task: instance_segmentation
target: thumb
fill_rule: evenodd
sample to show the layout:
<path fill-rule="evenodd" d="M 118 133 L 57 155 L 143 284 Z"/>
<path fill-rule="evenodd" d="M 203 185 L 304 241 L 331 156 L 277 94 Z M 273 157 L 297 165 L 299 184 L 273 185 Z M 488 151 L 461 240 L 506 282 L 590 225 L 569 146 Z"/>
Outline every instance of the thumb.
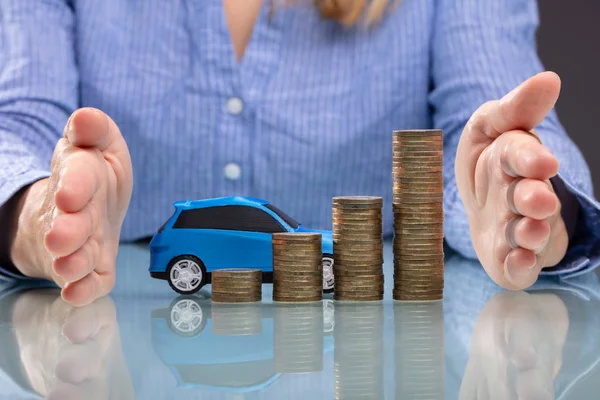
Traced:
<path fill-rule="evenodd" d="M 112 150 L 121 146 L 124 140 L 117 126 L 107 114 L 95 108 L 82 108 L 75 111 L 71 116 L 64 131 L 64 135 L 72 145 L 80 147 L 95 147 L 103 152 Z"/>
<path fill-rule="evenodd" d="M 533 129 L 542 122 L 554 107 L 559 97 L 561 86 L 561 81 L 558 75 L 552 72 L 543 72 L 527 80 L 500 100 L 499 105 L 499 113 L 495 126 L 496 129 L 500 134 L 512 130 L 522 130 L 529 131 Z"/>
<path fill-rule="evenodd" d="M 534 76 L 524 82 L 505 96 L 500 100 L 487 103 L 474 113 L 468 126 L 467 135 L 476 135 L 485 134 L 488 139 L 494 139 L 506 132 L 514 130 L 530 131 L 540 124 L 554 107 L 560 95 L 561 81 L 558 75 L 552 72 L 545 72 Z M 475 143 L 480 142 L 482 138 L 471 138 Z"/>
<path fill-rule="evenodd" d="M 540 124 L 552 109 L 559 97 L 561 82 L 559 76 L 552 72 L 545 72 L 534 76 L 524 82 L 501 99 L 486 103 L 477 110 L 466 125 L 458 145 L 456 159 L 463 161 L 456 164 L 455 170 L 456 180 L 459 190 L 462 194 L 471 193 L 474 197 L 475 176 L 474 172 L 481 153 L 489 146 L 491 142 L 504 133 L 515 130 L 530 131 Z"/>

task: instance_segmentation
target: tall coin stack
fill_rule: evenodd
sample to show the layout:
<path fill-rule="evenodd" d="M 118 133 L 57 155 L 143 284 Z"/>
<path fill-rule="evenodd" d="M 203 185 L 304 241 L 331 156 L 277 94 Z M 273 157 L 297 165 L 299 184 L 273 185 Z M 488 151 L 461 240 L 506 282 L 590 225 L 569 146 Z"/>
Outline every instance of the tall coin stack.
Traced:
<path fill-rule="evenodd" d="M 334 299 L 345 301 L 378 301 L 383 299 L 384 291 L 383 258 L 382 215 L 382 198 L 366 196 L 333 197 L 333 232 L 335 288 Z"/>
<path fill-rule="evenodd" d="M 420 301 L 441 300 L 443 296 L 444 279 L 443 226 L 443 142 L 441 130 L 420 130 L 418 131 L 395 131 L 393 135 L 393 201 L 394 223 L 394 283 L 393 296 L 394 300 Z"/>
<path fill-rule="evenodd" d="M 318 233 L 303 233 L 287 232 L 285 233 L 273 233 L 272 238 L 273 266 L 273 300 L 279 302 L 313 302 L 322 300 L 323 273 L 322 262 L 322 236 Z"/>
<path fill-rule="evenodd" d="M 395 367 L 396 399 L 445 399 L 445 382 L 444 333 L 444 316 L 442 302 L 409 303 L 404 302 L 394 304 L 395 338 Z"/>
<path fill-rule="evenodd" d="M 257 302 L 262 300 L 262 271 L 255 269 L 220 269 L 212 272 L 212 288 L 211 290 L 213 302 L 235 303 L 246 302 Z"/>

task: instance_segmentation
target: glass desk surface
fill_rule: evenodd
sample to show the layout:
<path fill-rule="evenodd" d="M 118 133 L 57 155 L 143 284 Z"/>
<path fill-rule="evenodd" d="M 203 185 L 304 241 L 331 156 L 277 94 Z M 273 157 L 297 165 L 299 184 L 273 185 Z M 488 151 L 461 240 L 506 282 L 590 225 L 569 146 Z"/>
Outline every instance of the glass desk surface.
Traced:
<path fill-rule="evenodd" d="M 177 296 L 165 281 L 151 279 L 148 273 L 149 253 L 146 245 L 122 245 L 118 260 L 117 284 L 111 295 L 79 310 L 62 302 L 58 288 L 0 284 L 0 399 L 433 399 L 597 399 L 600 392 L 600 284 L 595 272 L 569 280 L 542 279 L 527 292 L 505 292 L 491 281 L 478 263 L 448 253 L 445 269 L 445 294 L 443 302 L 401 303 L 392 301 L 393 272 L 391 243 L 385 243 L 386 298 L 382 303 L 337 303 L 327 294 L 323 302 L 307 305 L 277 305 L 271 301 L 272 284 L 263 285 L 263 303 L 240 305 L 211 304 L 209 285 L 195 296 Z"/>

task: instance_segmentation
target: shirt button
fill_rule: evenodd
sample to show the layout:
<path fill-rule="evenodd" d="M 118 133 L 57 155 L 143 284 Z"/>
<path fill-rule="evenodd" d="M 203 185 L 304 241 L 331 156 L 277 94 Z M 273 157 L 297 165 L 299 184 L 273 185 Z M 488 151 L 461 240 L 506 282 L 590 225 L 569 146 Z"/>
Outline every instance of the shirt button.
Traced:
<path fill-rule="evenodd" d="M 227 107 L 227 112 L 232 115 L 237 115 L 241 113 L 243 109 L 243 103 L 241 99 L 237 97 L 232 97 L 234 98 L 230 98 L 227 102 L 226 109 Z"/>
<path fill-rule="evenodd" d="M 229 163 L 225 166 L 224 170 L 224 174 L 227 179 L 232 180 L 238 180 L 241 176 L 241 168 L 238 164 L 234 163 Z"/>

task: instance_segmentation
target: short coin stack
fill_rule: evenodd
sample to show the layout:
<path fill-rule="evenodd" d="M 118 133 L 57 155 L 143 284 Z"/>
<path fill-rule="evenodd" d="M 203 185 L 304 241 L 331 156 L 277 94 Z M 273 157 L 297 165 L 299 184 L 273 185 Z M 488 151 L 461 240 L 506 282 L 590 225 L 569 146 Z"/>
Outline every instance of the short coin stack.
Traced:
<path fill-rule="evenodd" d="M 395 131 L 393 137 L 393 200 L 394 222 L 394 283 L 393 296 L 394 300 L 418 301 L 439 300 L 443 298 L 443 270 L 444 265 L 443 242 L 443 147 L 441 130 L 422 130 L 418 131 Z"/>
<path fill-rule="evenodd" d="M 257 269 L 243 269 L 223 269 L 212 271 L 212 288 L 211 290 L 213 302 L 231 303 L 250 302 L 257 302 L 262 300 L 262 272 Z"/>
<path fill-rule="evenodd" d="M 366 196 L 333 197 L 333 231 L 335 288 L 334 299 L 344 301 L 378 301 L 383 299 L 384 291 L 383 257 L 382 220 L 382 198 Z"/>
<path fill-rule="evenodd" d="M 313 302 L 322 300 L 323 273 L 322 262 L 322 236 L 318 233 L 291 233 L 273 233 L 272 238 L 273 266 L 273 300 L 279 302 Z"/>
<path fill-rule="evenodd" d="M 403 302 L 397 302 L 394 306 L 395 336 L 395 367 L 396 399 L 445 399 L 445 371 L 444 348 L 444 318 L 442 302 L 409 303 Z"/>

